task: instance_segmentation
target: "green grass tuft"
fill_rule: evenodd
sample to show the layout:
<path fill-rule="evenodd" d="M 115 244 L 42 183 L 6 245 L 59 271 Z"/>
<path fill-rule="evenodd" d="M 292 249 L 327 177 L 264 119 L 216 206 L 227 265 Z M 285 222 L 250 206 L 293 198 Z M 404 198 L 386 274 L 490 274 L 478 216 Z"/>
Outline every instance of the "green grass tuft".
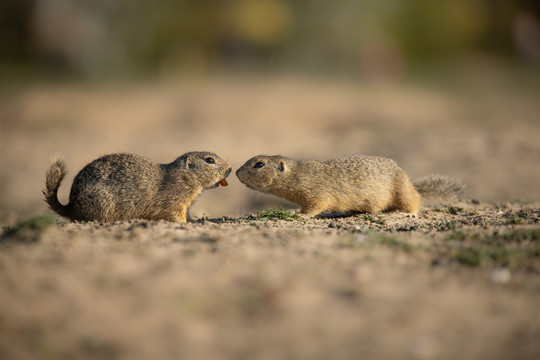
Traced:
<path fill-rule="evenodd" d="M 379 244 L 402 250 L 406 252 L 410 252 L 414 250 L 414 246 L 409 243 L 405 241 L 400 240 L 395 237 L 384 235 L 379 235 L 374 237 L 374 241 Z"/>
<path fill-rule="evenodd" d="M 514 258 L 527 256 L 528 254 L 521 250 L 512 250 L 504 248 L 493 247 L 489 248 L 466 248 L 457 253 L 455 259 L 462 264 L 474 267 L 482 267 L 490 265 L 507 266 L 510 261 Z"/>
<path fill-rule="evenodd" d="M 537 260 L 540 256 L 540 229 L 519 229 L 505 232 L 495 231 L 491 233 L 480 233 L 456 230 L 448 234 L 447 239 L 451 241 L 445 243 L 445 249 L 442 253 L 446 256 L 454 260 L 463 265 L 474 267 L 499 266 L 508 267 L 534 268 Z M 451 243 L 456 240 L 460 244 Z"/>
<path fill-rule="evenodd" d="M 454 227 L 453 223 L 449 220 L 445 218 L 435 224 L 435 228 L 439 231 L 443 231 L 452 229 Z"/>
<path fill-rule="evenodd" d="M 452 232 L 446 237 L 450 240 L 459 241 L 465 241 L 470 235 L 470 234 L 463 232 L 465 231 L 456 230 Z"/>
<path fill-rule="evenodd" d="M 364 220 L 367 221 L 381 225 L 384 225 L 385 223 L 385 219 L 383 216 L 379 216 L 376 218 L 372 215 L 367 213 L 365 214 L 364 215 Z"/>
<path fill-rule="evenodd" d="M 525 222 L 525 219 L 516 214 L 516 215 L 511 216 L 507 221 L 508 224 L 521 224 Z"/>
<path fill-rule="evenodd" d="M 258 212 L 256 216 L 256 220 L 280 220 L 293 221 L 299 219 L 299 215 L 289 210 L 278 208 L 280 209 L 270 209 Z"/>
<path fill-rule="evenodd" d="M 57 223 L 56 219 L 52 216 L 46 213 L 19 220 L 14 226 L 7 226 L 3 228 L 4 231 L 3 238 L 16 239 L 22 242 L 33 242 L 38 241 L 43 231 L 47 228 Z"/>
<path fill-rule="evenodd" d="M 56 224 L 56 219 L 48 214 L 41 214 L 35 216 L 23 219 L 19 221 L 13 226 L 8 226 L 4 227 L 4 233 L 9 235 L 14 234 L 18 232 L 28 230 L 32 230 L 41 231 L 50 226 Z"/>
<path fill-rule="evenodd" d="M 539 242 L 540 240 L 540 229 L 519 229 L 517 230 L 505 232 L 499 235 L 505 241 L 521 243 L 526 241 Z"/>
<path fill-rule="evenodd" d="M 390 236 L 385 234 L 381 234 L 374 232 L 367 234 L 354 234 L 351 236 L 347 236 L 341 239 L 338 245 L 341 248 L 349 248 L 353 249 L 362 248 L 368 249 L 377 246 L 383 246 L 406 252 L 411 252 L 415 250 L 415 246 L 405 241 L 401 240 L 396 237 Z"/>
<path fill-rule="evenodd" d="M 448 208 L 448 211 L 449 213 L 454 215 L 459 213 L 463 213 L 464 211 L 464 209 L 462 207 L 452 206 Z"/>

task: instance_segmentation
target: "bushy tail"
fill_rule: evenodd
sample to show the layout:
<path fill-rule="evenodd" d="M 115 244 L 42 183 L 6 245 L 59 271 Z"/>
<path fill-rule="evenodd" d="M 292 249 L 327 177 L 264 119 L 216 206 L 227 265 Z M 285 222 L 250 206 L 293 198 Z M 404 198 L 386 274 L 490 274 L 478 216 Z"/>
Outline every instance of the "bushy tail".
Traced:
<path fill-rule="evenodd" d="M 413 186 L 421 196 L 423 201 L 426 200 L 433 203 L 440 202 L 453 202 L 461 200 L 462 196 L 464 195 L 465 185 L 442 175 L 431 175 L 419 179 L 413 182 Z"/>
<path fill-rule="evenodd" d="M 58 199 L 57 193 L 62 181 L 66 174 L 66 165 L 63 159 L 59 156 L 55 156 L 51 161 L 51 165 L 49 169 L 46 174 L 45 190 L 42 191 L 45 197 L 45 200 L 51 209 L 57 213 L 61 216 L 69 218 L 69 212 L 68 207 L 61 204 Z"/>

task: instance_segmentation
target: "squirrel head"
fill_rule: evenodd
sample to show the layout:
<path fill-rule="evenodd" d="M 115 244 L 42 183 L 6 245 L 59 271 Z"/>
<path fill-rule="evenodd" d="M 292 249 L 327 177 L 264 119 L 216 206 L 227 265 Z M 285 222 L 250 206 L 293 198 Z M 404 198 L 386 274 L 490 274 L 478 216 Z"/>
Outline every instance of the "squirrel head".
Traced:
<path fill-rule="evenodd" d="M 191 179 L 204 189 L 209 189 L 217 187 L 221 184 L 223 186 L 227 186 L 226 178 L 228 177 L 231 171 L 231 166 L 224 160 L 214 153 L 208 152 L 189 152 L 177 158 L 174 162 L 170 164 L 170 168 L 182 173 L 185 179 Z"/>
<path fill-rule="evenodd" d="M 265 192 L 271 191 L 272 185 L 277 179 L 281 180 L 287 177 L 290 173 L 293 162 L 291 159 L 277 155 L 272 156 L 262 155 L 257 155 L 249 160 L 236 171 L 236 175 L 240 181 L 250 189 Z"/>

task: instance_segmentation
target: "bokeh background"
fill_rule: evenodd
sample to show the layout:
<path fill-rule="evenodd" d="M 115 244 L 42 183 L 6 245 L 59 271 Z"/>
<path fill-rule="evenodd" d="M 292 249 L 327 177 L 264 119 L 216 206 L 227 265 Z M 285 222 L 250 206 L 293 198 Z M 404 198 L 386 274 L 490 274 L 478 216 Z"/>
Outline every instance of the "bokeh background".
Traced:
<path fill-rule="evenodd" d="M 237 168 L 251 156 L 261 153 L 279 153 L 293 157 L 323 160 L 339 156 L 362 153 L 392 157 L 414 178 L 431 173 L 445 173 L 468 184 L 471 196 L 482 201 L 534 201 L 540 198 L 540 3 L 533 0 L 392 0 L 384 1 L 262 0 L 196 1 L 156 0 L 0 0 L 0 223 L 9 225 L 19 217 L 46 211 L 40 193 L 51 154 L 64 153 L 70 172 L 60 191 L 61 201 L 67 201 L 70 184 L 77 171 L 99 155 L 122 151 L 138 153 L 158 162 L 169 162 L 186 151 L 205 150 L 216 152 Z M 253 193 L 232 177 L 229 187 L 206 192 L 191 210 L 194 216 L 238 215 L 272 206 L 291 206 L 277 199 Z"/>

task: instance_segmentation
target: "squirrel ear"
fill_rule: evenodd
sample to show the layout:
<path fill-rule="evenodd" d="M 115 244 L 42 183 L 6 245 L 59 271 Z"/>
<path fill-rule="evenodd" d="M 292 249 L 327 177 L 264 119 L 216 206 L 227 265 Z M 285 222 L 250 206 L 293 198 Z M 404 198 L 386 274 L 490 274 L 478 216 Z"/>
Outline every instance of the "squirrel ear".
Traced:
<path fill-rule="evenodd" d="M 191 166 L 191 162 L 192 162 L 190 158 L 188 156 L 185 160 L 184 168 L 187 169 L 189 169 Z"/>
<path fill-rule="evenodd" d="M 278 169 L 282 172 L 286 171 L 287 169 L 286 165 L 285 165 L 284 161 L 280 161 L 279 166 L 278 164 Z"/>

